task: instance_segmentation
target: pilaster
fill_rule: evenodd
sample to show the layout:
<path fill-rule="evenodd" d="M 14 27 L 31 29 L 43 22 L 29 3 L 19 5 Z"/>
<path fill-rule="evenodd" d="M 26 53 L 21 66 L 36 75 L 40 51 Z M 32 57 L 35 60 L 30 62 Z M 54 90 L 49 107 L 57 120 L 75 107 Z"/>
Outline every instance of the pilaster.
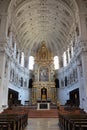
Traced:
<path fill-rule="evenodd" d="M 81 53 L 83 54 L 81 55 L 82 59 L 82 66 L 83 74 L 84 82 L 84 86 L 86 97 L 87 95 L 87 59 L 86 61 L 87 57 L 87 52 L 86 51 Z"/>
<path fill-rule="evenodd" d="M 85 40 L 81 41 L 79 41 L 76 46 L 75 49 L 75 56 L 77 60 L 77 64 L 78 74 L 79 87 L 79 91 L 80 97 L 79 95 L 80 99 L 80 108 L 83 108 L 83 110 L 86 103 L 87 91 L 87 59 L 86 61 L 87 57 L 87 41 Z"/>
<path fill-rule="evenodd" d="M 3 81 L 5 81 L 4 78 L 5 78 L 4 76 L 5 76 L 5 72 L 7 71 L 5 70 L 5 51 L 4 51 L 4 48 L 2 52 L 0 52 L 0 108 L 2 109 L 2 108 L 4 105 L 7 105 L 7 102 L 5 102 L 5 104 L 4 104 L 5 99 L 8 97 L 6 95 L 7 95 L 7 88 L 6 88 L 7 87 L 7 83 Z M 6 90 L 6 92 L 4 93 L 4 91 Z M 5 87 L 4 84 L 5 84 Z M 5 89 L 6 88 L 6 89 Z"/>
<path fill-rule="evenodd" d="M 0 25 L 1 23 L 0 28 L 0 42 L 6 42 L 6 28 L 7 24 L 6 26 L 7 22 L 7 14 L 2 14 L 1 17 L 1 21 Z"/>
<path fill-rule="evenodd" d="M 63 56 L 59 57 L 59 68 L 63 67 L 63 57 L 61 57 Z"/>
<path fill-rule="evenodd" d="M 24 67 L 28 69 L 29 61 L 29 57 L 25 55 L 24 56 Z"/>

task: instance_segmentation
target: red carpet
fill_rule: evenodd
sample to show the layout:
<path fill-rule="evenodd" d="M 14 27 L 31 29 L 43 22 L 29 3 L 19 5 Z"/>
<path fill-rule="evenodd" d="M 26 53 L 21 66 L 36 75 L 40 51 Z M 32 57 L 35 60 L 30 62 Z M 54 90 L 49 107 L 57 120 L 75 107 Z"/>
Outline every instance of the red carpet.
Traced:
<path fill-rule="evenodd" d="M 5 112 L 9 112 L 10 113 L 14 112 L 14 109 L 16 111 L 20 111 L 27 112 L 28 113 L 28 117 L 31 118 L 58 118 L 58 110 L 56 108 L 54 109 L 51 108 L 50 110 L 38 110 L 37 111 L 36 106 L 17 106 L 15 107 L 16 106 L 12 107 L 12 109 L 11 110 L 7 109 L 3 111 Z"/>
<path fill-rule="evenodd" d="M 58 113 L 57 109 L 45 110 L 37 110 L 33 109 L 35 110 L 30 109 L 28 112 L 28 117 L 31 118 L 58 118 Z"/>

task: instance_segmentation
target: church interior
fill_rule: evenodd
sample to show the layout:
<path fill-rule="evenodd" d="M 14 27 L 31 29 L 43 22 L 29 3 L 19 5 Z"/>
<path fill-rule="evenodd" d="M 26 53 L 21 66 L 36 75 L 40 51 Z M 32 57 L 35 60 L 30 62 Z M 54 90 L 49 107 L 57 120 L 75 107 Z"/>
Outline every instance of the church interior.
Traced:
<path fill-rule="evenodd" d="M 87 130 L 87 0 L 0 0 L 0 130 L 37 130 L 35 129 L 41 130 L 46 127 L 46 130 L 51 130 Z M 57 123 L 53 129 L 51 128 L 51 124 L 55 123 L 56 121 Z M 43 122 L 46 126 L 42 126 Z"/>

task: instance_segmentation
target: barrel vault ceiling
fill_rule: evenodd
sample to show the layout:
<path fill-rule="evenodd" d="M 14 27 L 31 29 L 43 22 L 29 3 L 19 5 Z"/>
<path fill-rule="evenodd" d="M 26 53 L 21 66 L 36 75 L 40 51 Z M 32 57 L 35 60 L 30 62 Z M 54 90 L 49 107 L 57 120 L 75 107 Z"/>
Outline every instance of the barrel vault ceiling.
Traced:
<path fill-rule="evenodd" d="M 75 1 L 73 0 L 14 0 L 11 6 L 10 6 L 12 18 L 12 26 L 13 30 L 15 33 L 16 34 L 19 45 L 24 52 L 35 53 L 41 45 L 41 42 L 45 40 L 46 44 L 50 51 L 52 51 L 54 55 L 62 54 L 66 48 L 68 44 L 68 40 L 70 36 L 70 32 L 72 28 L 74 21 L 76 8 Z"/>

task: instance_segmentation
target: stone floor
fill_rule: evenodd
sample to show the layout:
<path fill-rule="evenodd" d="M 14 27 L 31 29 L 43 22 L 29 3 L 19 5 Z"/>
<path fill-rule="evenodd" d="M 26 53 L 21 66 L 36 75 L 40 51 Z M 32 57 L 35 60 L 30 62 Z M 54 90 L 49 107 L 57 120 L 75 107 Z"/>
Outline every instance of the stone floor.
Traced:
<path fill-rule="evenodd" d="M 58 125 L 58 118 L 29 118 L 28 120 L 28 124 L 26 128 L 23 130 L 60 130 L 59 126 Z"/>

